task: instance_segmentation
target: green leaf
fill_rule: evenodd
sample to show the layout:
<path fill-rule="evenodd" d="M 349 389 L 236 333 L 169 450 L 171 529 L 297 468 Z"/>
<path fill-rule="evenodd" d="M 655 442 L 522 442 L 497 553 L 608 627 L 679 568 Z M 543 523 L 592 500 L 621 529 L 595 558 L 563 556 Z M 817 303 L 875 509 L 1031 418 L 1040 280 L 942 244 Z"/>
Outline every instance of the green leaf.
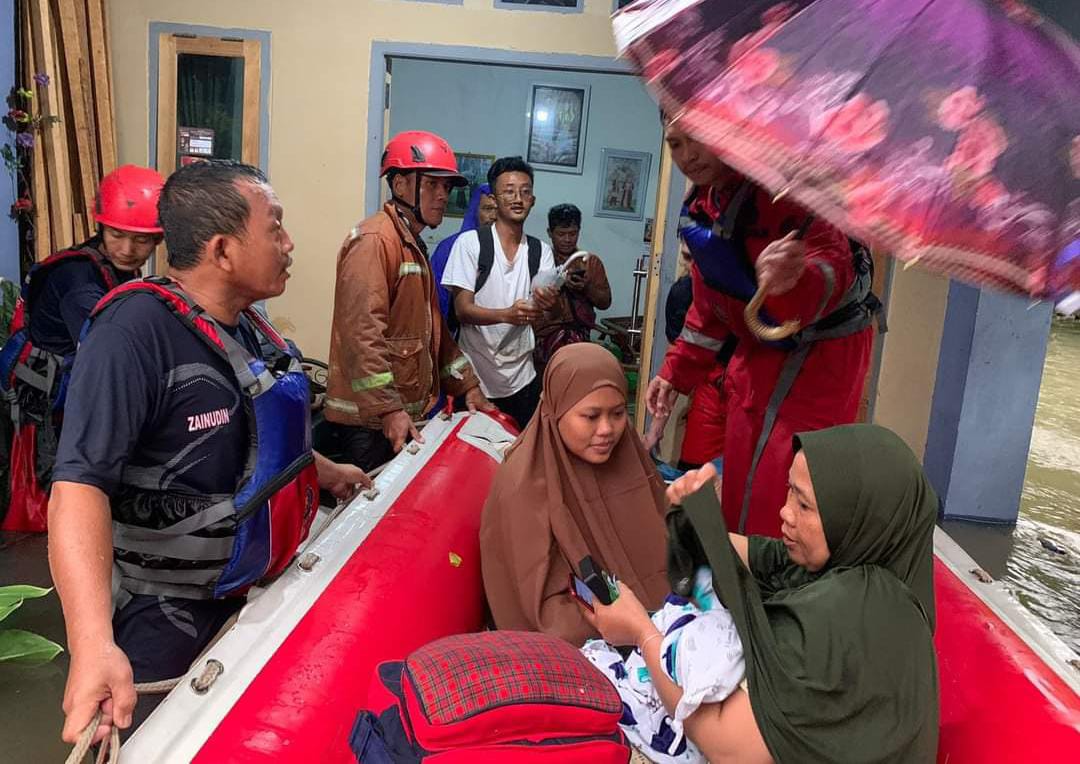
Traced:
<path fill-rule="evenodd" d="M 24 600 L 40 598 L 49 594 L 53 590 L 29 585 L 14 585 L 10 586 L 0 587 L 0 622 L 20 606 Z"/>
<path fill-rule="evenodd" d="M 50 662 L 64 649 L 59 644 L 33 633 L 16 629 L 0 630 L 0 662 L 11 662 L 26 665 L 39 665 Z"/>
<path fill-rule="evenodd" d="M 52 592 L 52 588 L 47 588 L 30 585 L 11 585 L 7 586 L 0 586 L 0 600 L 8 596 L 12 596 L 21 599 L 31 599 L 43 597 Z"/>
<path fill-rule="evenodd" d="M 4 603 L 0 603 L 0 622 L 8 616 L 22 604 L 23 600 L 20 599 L 13 602 Z"/>
<path fill-rule="evenodd" d="M 10 601 L 41 598 L 51 593 L 52 589 L 29 585 L 12 585 L 0 587 L 0 605 Z"/>

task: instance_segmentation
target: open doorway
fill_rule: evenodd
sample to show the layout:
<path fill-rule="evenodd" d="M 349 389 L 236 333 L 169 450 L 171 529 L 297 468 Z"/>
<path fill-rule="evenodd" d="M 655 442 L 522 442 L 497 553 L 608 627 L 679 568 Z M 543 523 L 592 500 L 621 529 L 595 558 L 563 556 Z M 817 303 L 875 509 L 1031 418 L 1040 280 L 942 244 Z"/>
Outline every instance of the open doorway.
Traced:
<path fill-rule="evenodd" d="M 547 211 L 556 204 L 570 203 L 583 213 L 579 247 L 601 257 L 612 292 L 612 306 L 596 315 L 602 332 L 594 332 L 593 339 L 611 345 L 623 359 L 630 386 L 644 388 L 651 365 L 651 341 L 662 249 L 658 238 L 668 213 L 667 194 L 669 163 L 663 157 L 662 131 L 656 106 L 638 79 L 615 62 L 593 68 L 575 61 L 573 66 L 558 66 L 558 55 L 534 62 L 494 61 L 482 54 L 431 57 L 420 52 L 384 52 L 373 68 L 386 86 L 381 91 L 383 111 L 368 114 L 372 130 L 381 130 L 380 141 L 405 130 L 430 130 L 446 138 L 458 155 L 459 165 L 470 180 L 470 187 L 451 200 L 451 210 L 440 226 L 423 234 L 430 250 L 460 228 L 472 191 L 486 180 L 486 171 L 496 157 L 520 155 L 534 166 L 537 202 L 526 224 L 526 233 L 547 241 Z M 376 182 L 368 187 L 369 211 L 387 196 L 386 186 Z"/>

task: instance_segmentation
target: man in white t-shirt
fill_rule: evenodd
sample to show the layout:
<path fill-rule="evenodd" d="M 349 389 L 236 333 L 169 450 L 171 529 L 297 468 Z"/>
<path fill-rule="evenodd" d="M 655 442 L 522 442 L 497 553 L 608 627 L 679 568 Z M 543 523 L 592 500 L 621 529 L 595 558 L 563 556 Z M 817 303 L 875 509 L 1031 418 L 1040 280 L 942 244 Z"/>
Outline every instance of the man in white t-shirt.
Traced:
<path fill-rule="evenodd" d="M 453 307 L 460 325 L 459 346 L 469 357 L 481 383 L 481 388 L 490 401 L 524 428 L 539 402 L 541 382 L 536 373 L 532 358 L 535 341 L 531 324 L 541 319 L 545 311 L 554 305 L 558 293 L 551 289 L 532 289 L 532 279 L 538 272 L 555 268 L 553 253 L 546 243 L 524 234 L 524 223 L 535 203 L 532 168 L 520 156 L 497 159 L 487 175 L 498 207 L 495 224 L 461 234 L 453 246 L 441 283 L 454 293 Z"/>

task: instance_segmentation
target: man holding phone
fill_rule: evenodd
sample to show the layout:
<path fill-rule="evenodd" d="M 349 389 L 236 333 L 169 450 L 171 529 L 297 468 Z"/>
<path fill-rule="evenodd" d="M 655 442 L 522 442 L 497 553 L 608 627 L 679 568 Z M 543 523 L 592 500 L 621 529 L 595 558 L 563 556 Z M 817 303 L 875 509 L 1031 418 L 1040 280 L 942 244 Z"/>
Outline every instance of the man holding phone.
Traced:
<path fill-rule="evenodd" d="M 552 355 L 560 348 L 571 343 L 589 341 L 592 328 L 596 323 L 596 310 L 607 310 L 612 304 L 611 290 L 603 263 L 597 255 L 591 254 L 582 262 L 568 269 L 566 282 L 558 292 L 555 304 L 534 327 L 536 338 L 534 357 L 537 373 L 541 375 Z M 561 266 L 578 251 L 582 219 L 581 210 L 572 204 L 558 204 L 548 211 L 548 231 L 556 265 Z"/>

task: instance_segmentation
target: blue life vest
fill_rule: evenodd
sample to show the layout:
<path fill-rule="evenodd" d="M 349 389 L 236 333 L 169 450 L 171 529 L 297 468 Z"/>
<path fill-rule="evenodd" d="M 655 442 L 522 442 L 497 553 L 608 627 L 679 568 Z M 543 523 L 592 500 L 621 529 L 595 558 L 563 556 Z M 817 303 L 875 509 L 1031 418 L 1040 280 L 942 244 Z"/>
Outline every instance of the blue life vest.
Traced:
<path fill-rule="evenodd" d="M 254 583 L 283 571 L 308 533 L 318 505 L 318 480 L 311 444 L 309 388 L 297 354 L 261 315 L 250 309 L 243 313 L 255 328 L 277 351 L 271 359 L 256 358 L 167 278 L 150 278 L 121 285 L 105 296 L 92 312 L 90 321 L 108 306 L 135 293 L 149 293 L 163 302 L 181 322 L 203 340 L 210 349 L 229 364 L 241 390 L 252 442 L 245 469 L 233 496 L 191 497 L 157 489 L 168 466 L 140 467 L 135 476 L 125 474 L 113 510 L 114 575 L 122 592 L 207 599 L 242 593 Z M 181 518 L 166 527 L 159 527 L 162 517 Z"/>

